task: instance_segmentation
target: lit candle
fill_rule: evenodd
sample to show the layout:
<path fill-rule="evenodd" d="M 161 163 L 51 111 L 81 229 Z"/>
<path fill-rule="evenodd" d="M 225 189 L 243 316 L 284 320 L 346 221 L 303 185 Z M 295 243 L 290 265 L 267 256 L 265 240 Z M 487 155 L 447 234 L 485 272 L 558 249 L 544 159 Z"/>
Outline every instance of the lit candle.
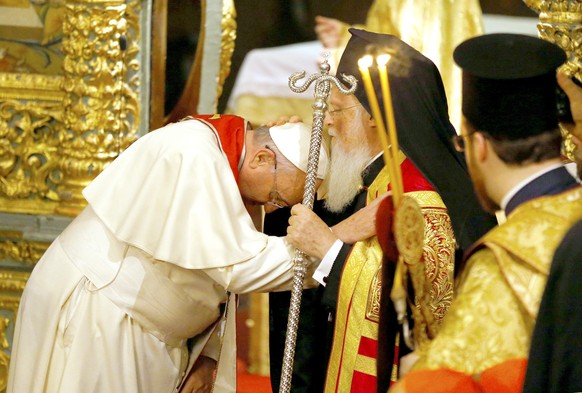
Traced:
<path fill-rule="evenodd" d="M 391 56 L 388 54 L 383 54 L 376 58 L 377 67 L 380 79 L 382 94 L 390 144 L 391 153 L 390 158 L 392 169 L 391 179 L 394 203 L 395 210 L 398 208 L 398 202 L 403 192 L 402 177 L 398 157 L 399 150 L 397 137 L 387 70 L 387 64 Z M 399 256 L 396 267 L 393 284 L 390 294 L 397 316 L 399 323 L 403 323 L 406 315 L 406 292 L 403 285 L 403 259 Z"/>
<path fill-rule="evenodd" d="M 399 147 L 392 102 L 387 68 L 387 64 L 392 57 L 388 54 L 384 54 L 377 57 L 376 61 L 380 78 L 385 113 L 388 129 L 388 133 L 394 164 L 395 176 L 393 187 L 401 196 L 403 192 L 401 169 L 397 159 L 399 151 Z"/>
<path fill-rule="evenodd" d="M 359 59 L 358 64 L 359 70 L 361 74 L 365 89 L 370 105 L 373 117 L 375 121 L 379 137 L 384 151 L 385 163 L 388 169 L 392 184 L 392 196 L 394 203 L 394 207 L 398 206 L 401 194 L 396 191 L 398 191 L 394 186 L 397 175 L 394 168 L 389 162 L 394 162 L 389 146 L 386 130 L 379 105 L 370 76 L 369 69 L 373 62 L 373 56 L 367 55 Z"/>

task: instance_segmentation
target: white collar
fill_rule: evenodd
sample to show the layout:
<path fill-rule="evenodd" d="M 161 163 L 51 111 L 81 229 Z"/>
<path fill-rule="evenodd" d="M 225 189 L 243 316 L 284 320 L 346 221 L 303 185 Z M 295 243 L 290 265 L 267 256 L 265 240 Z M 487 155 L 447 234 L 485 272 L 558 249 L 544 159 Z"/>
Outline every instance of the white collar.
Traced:
<path fill-rule="evenodd" d="M 370 159 L 370 161 L 366 164 L 366 168 L 372 164 L 377 158 L 383 155 L 383 152 L 382 151 L 380 152 L 376 155 Z"/>

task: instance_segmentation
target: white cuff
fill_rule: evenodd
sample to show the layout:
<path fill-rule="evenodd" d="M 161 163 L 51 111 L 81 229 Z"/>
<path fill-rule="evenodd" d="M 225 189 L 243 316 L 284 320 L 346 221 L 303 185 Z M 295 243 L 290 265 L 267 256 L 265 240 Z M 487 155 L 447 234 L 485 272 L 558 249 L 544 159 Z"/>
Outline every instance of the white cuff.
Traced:
<path fill-rule="evenodd" d="M 325 280 L 330 273 L 334 262 L 338 255 L 344 243 L 338 239 L 334 243 L 327 252 L 316 270 L 313 275 L 313 279 L 320 283 L 322 286 L 326 286 Z"/>

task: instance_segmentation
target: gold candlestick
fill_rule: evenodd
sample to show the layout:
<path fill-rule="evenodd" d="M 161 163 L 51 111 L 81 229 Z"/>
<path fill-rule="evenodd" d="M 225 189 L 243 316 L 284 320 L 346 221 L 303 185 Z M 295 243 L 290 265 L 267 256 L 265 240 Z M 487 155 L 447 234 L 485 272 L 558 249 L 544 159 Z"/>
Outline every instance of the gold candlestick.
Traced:
<path fill-rule="evenodd" d="M 373 56 L 367 55 L 359 59 L 358 64 L 359 69 L 365 89 L 370 105 L 373 117 L 375 121 L 380 141 L 384 151 L 385 163 L 388 169 L 390 175 L 392 186 L 392 197 L 394 202 L 394 206 L 397 207 L 400 200 L 401 193 L 398 189 L 397 180 L 397 172 L 393 164 L 394 162 L 388 141 L 386 129 L 377 98 L 374 90 L 369 71 L 369 67 L 373 64 Z"/>

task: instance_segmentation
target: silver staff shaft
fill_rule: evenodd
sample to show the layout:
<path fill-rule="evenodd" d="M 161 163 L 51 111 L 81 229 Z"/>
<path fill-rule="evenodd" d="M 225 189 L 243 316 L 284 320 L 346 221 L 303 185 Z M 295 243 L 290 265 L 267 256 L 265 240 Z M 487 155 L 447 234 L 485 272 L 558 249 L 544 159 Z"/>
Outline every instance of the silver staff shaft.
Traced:
<path fill-rule="evenodd" d="M 329 75 L 330 67 L 326 57 L 320 66 L 320 73 L 311 75 L 301 86 L 297 86 L 296 82 L 304 77 L 306 73 L 302 72 L 295 73 L 289 77 L 289 86 L 291 90 L 298 93 L 305 91 L 315 81 L 315 100 L 312 106 L 314 111 L 306 180 L 304 189 L 303 204 L 312 210 L 315 194 L 316 177 L 318 166 L 320 149 L 322 141 L 324 119 L 332 83 L 344 94 L 353 94 L 357 87 L 357 80 L 352 76 L 341 76 L 350 88 L 346 89 L 342 86 L 337 78 Z M 296 341 L 302 293 L 306 270 L 305 254 L 296 248 L 293 261 L 294 271 L 286 337 L 284 350 L 282 370 L 279 393 L 290 393 Z"/>

